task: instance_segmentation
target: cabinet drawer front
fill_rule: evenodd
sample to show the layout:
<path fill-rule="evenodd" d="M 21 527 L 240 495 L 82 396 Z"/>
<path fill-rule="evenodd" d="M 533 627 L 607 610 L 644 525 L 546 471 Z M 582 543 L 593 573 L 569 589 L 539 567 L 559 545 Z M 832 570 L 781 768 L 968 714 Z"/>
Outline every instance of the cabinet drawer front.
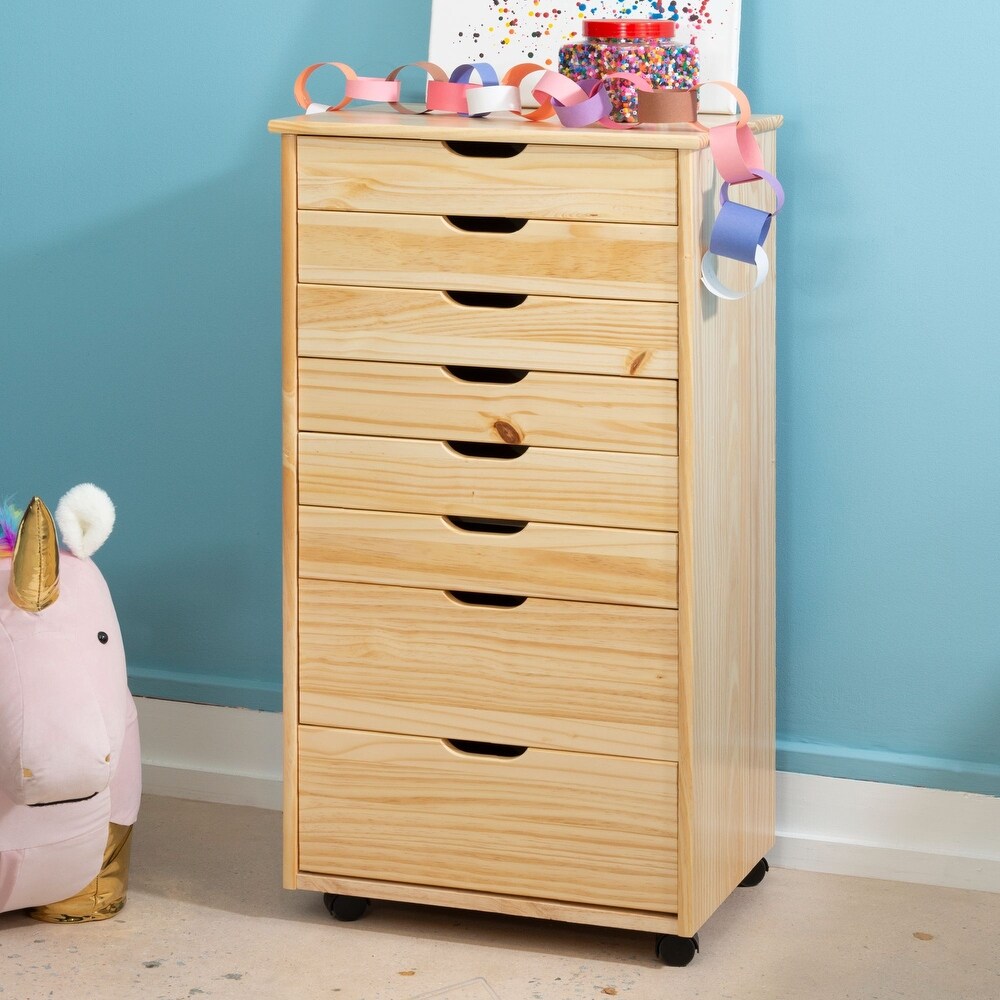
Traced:
<path fill-rule="evenodd" d="M 456 515 L 670 531 L 677 531 L 678 495 L 677 458 L 670 456 L 492 445 L 465 445 L 414 439 L 304 433 L 299 435 L 299 499 L 302 504 L 441 515 Z"/>
<path fill-rule="evenodd" d="M 498 534 L 487 531 L 463 530 L 443 518 L 426 515 L 347 510 L 302 506 L 299 513 L 300 576 L 305 578 L 553 598 L 654 607 L 676 607 L 677 537 L 674 533 L 531 523 L 515 534 Z"/>
<path fill-rule="evenodd" d="M 446 733 L 455 738 L 627 756 L 677 760 L 677 611 L 534 598 L 506 608 L 492 595 L 454 595 L 439 591 L 302 579 L 299 586 L 299 719 L 306 724 L 347 727 L 429 736 Z"/>
<path fill-rule="evenodd" d="M 676 385 L 674 381 L 532 372 L 514 384 L 462 380 L 441 366 L 313 359 L 299 359 L 299 428 L 306 431 L 493 443 L 634 453 L 677 454 Z"/>
<path fill-rule="evenodd" d="M 524 218 L 670 224 L 677 222 L 677 156 L 675 151 L 588 147 L 569 150 L 555 146 L 502 143 L 448 143 L 438 140 L 387 140 L 371 138 L 302 138 L 298 140 L 298 207 L 305 209 L 446 215 L 503 216 L 515 214 Z"/>
<path fill-rule="evenodd" d="M 299 866 L 306 871 L 676 913 L 677 857 L 676 767 L 668 762 L 529 749 L 522 756 L 506 758 L 461 752 L 439 739 L 306 727 L 299 728 Z"/>
<path fill-rule="evenodd" d="M 457 299 L 440 290 L 359 288 L 305 284 L 298 287 L 298 352 L 301 356 L 378 361 L 511 367 L 533 370 L 676 379 L 678 318 L 676 303 L 571 298 L 562 296 L 505 296 L 488 293 L 456 292 Z"/>
<path fill-rule="evenodd" d="M 301 282 L 613 298 L 677 302 L 677 231 L 675 227 L 592 222 L 527 221 L 517 232 L 466 231 L 445 217 L 434 216 L 308 211 L 299 211 L 298 277 Z"/>

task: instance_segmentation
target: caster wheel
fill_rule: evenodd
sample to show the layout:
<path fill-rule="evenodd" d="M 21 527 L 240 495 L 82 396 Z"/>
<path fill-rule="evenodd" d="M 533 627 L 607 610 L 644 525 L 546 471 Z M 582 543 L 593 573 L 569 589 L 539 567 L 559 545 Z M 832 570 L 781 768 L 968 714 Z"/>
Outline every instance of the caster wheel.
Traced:
<path fill-rule="evenodd" d="M 754 867 L 751 871 L 739 884 L 740 887 L 751 887 L 759 885 L 770 868 L 766 858 L 762 858 Z"/>
<path fill-rule="evenodd" d="M 369 905 L 369 899 L 324 893 L 324 903 L 331 916 L 339 921 L 346 922 L 356 921 L 364 915 Z"/>
<path fill-rule="evenodd" d="M 663 935 L 658 937 L 656 943 L 656 955 L 664 965 L 672 967 L 683 967 L 689 965 L 699 950 L 699 936 L 696 934 L 690 938 L 673 935 Z"/>

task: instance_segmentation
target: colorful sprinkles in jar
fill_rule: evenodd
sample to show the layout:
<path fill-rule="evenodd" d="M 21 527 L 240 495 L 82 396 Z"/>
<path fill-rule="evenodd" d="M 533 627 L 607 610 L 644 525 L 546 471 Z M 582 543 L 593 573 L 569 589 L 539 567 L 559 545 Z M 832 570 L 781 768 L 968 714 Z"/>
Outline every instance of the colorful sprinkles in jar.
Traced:
<path fill-rule="evenodd" d="M 565 45 L 560 49 L 560 72 L 578 82 L 589 77 L 603 77 L 612 73 L 643 73 L 648 77 L 654 89 L 690 90 L 698 85 L 699 57 L 697 45 L 675 41 L 675 22 L 667 20 L 650 19 L 646 20 L 584 20 L 585 37 L 577 42 Z M 632 124 L 638 122 L 638 101 L 635 87 L 626 80 L 614 79 L 607 83 L 612 102 L 611 118 L 615 121 Z"/>

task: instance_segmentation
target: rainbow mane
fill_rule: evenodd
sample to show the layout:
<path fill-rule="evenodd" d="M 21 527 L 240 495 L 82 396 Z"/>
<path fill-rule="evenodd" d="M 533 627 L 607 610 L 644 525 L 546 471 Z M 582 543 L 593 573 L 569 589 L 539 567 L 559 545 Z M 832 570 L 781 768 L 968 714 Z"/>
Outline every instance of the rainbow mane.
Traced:
<path fill-rule="evenodd" d="M 22 511 L 15 507 L 11 501 L 7 499 L 0 503 L 0 557 L 7 556 L 13 551 L 19 524 L 23 515 Z"/>

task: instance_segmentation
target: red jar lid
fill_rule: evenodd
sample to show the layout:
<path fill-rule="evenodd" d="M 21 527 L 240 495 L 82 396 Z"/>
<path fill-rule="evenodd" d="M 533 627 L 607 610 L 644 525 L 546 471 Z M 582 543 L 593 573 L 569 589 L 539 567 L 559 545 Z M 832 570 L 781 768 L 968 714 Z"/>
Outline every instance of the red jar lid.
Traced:
<path fill-rule="evenodd" d="M 626 20 L 583 20 L 584 33 L 588 37 L 628 39 L 672 38 L 675 34 L 676 26 L 674 22 L 666 19 L 644 19 Z"/>

